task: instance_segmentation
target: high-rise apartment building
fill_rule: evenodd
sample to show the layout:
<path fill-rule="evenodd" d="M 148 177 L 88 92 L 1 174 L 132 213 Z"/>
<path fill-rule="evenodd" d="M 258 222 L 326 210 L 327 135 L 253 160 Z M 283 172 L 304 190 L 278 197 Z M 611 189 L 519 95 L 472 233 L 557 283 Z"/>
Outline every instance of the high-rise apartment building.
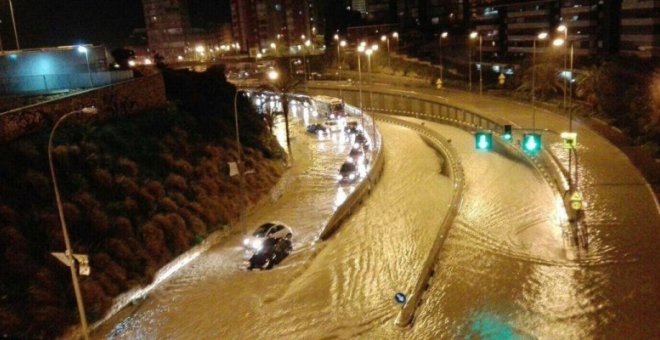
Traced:
<path fill-rule="evenodd" d="M 534 41 L 540 32 L 547 32 L 550 39 L 558 34 L 554 31 L 562 23 L 568 27 L 568 42 L 573 45 L 575 56 L 583 56 L 599 54 L 615 53 L 617 49 L 618 33 L 618 18 L 620 1 L 614 0 L 607 1 L 597 0 L 538 0 L 534 1 L 508 0 L 471 0 L 470 5 L 470 11 L 469 26 L 481 34 L 483 41 L 483 50 L 488 59 L 496 59 L 501 58 L 512 59 L 521 58 L 533 52 Z M 545 49 L 551 41 L 538 42 L 537 47 L 541 50 Z"/>
<path fill-rule="evenodd" d="M 313 23 L 315 19 L 311 16 L 313 3 L 308 0 L 231 0 L 232 24 L 235 36 L 243 51 L 257 51 L 267 48 L 273 43 L 289 46 L 300 45 L 303 41 L 303 35 L 307 40 L 318 32 Z"/>
<path fill-rule="evenodd" d="M 621 7 L 621 16 L 620 39 L 619 43 L 620 53 L 626 55 L 635 55 L 645 58 L 660 58 L 660 0 L 623 0 Z"/>
<path fill-rule="evenodd" d="M 166 61 L 175 61 L 177 57 L 185 55 L 187 44 L 187 36 L 190 26 L 187 4 L 185 0 L 143 0 L 146 30 L 148 39 L 149 49 L 154 53 L 161 55 Z"/>

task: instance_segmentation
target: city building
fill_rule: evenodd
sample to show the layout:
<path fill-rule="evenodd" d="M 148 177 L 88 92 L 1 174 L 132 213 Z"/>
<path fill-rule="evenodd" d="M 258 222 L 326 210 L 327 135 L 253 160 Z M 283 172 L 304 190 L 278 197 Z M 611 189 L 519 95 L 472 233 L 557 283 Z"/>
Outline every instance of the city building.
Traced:
<path fill-rule="evenodd" d="M 273 47 L 273 44 L 290 48 L 303 44 L 305 40 L 312 39 L 321 33 L 321 28 L 316 26 L 317 19 L 312 15 L 315 11 L 313 2 L 306 0 L 231 0 L 232 25 L 235 39 L 239 44 L 241 50 L 248 51 L 253 55 Z"/>
<path fill-rule="evenodd" d="M 190 25 L 186 0 L 143 0 L 146 29 L 148 40 L 149 48 L 153 53 L 158 54 L 163 57 L 165 62 L 175 61 L 186 55 L 187 49 L 189 45 L 187 37 L 190 31 Z"/>
<path fill-rule="evenodd" d="M 621 7 L 620 41 L 619 42 L 620 53 L 624 55 L 636 55 L 643 58 L 656 58 L 660 57 L 660 1 L 656 0 L 623 0 Z"/>

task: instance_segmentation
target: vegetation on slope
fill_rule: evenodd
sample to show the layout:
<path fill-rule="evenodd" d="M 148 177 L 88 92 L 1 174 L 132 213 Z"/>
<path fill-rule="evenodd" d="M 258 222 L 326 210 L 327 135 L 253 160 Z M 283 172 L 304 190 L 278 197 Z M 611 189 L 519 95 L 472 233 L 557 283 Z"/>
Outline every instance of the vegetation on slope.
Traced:
<path fill-rule="evenodd" d="M 226 82 L 220 67 L 201 74 L 164 70 L 169 99 L 175 103 L 166 108 L 104 123 L 67 124 L 58 130 L 53 155 L 70 236 L 76 253 L 89 254 L 92 271 L 90 277 L 80 277 L 88 317 L 91 321 L 100 318 L 111 304 L 113 297 L 133 286 L 148 283 L 158 269 L 202 238 L 237 218 L 240 209 L 238 177 L 229 177 L 228 162 L 237 160 L 234 131 L 233 100 L 235 88 Z M 65 249 L 54 199 L 47 159 L 48 134 L 43 132 L 3 145 L 0 155 L 0 299 L 0 336 L 39 338 L 52 338 L 79 321 L 69 271 L 49 253 Z M 241 99 L 239 120 L 246 168 L 256 172 L 246 177 L 247 198 L 252 204 L 271 188 L 283 171 L 283 151 L 268 132 L 263 121 L 245 101 Z"/>

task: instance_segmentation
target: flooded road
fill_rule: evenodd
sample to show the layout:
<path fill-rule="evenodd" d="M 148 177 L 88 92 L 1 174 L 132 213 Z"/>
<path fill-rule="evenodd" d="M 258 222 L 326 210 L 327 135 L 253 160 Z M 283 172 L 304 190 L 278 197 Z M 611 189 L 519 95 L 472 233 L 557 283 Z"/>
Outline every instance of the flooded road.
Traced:
<path fill-rule="evenodd" d="M 385 140 L 393 146 L 385 148 L 385 168 L 382 177 L 365 204 L 352 215 L 328 242 L 315 242 L 320 230 L 338 204 L 350 193 L 351 188 L 336 185 L 337 169 L 347 156 L 349 143 L 342 139 L 343 132 L 331 138 L 321 138 L 305 132 L 304 127 L 311 120 L 301 111 L 292 133 L 294 149 L 294 165 L 289 175 L 293 179 L 282 196 L 276 201 L 267 201 L 249 214 L 245 222 L 250 231 L 263 222 L 276 219 L 290 225 L 294 231 L 294 252 L 273 270 L 247 272 L 243 266 L 242 237 L 237 235 L 193 259 L 189 264 L 160 285 L 138 306 L 124 310 L 97 329 L 93 337 L 115 339 L 264 338 L 273 336 L 286 338 L 313 337 L 359 333 L 363 328 L 370 329 L 395 316 L 398 307 L 392 302 L 394 293 L 411 289 L 445 212 L 452 182 L 440 173 L 442 159 L 415 133 L 400 127 L 382 126 Z"/>
<path fill-rule="evenodd" d="M 202 254 L 156 289 L 141 305 L 118 314 L 94 333 L 96 338 L 127 339 L 212 339 L 283 338 L 288 339 L 343 338 L 385 339 L 498 338 L 578 339 L 587 338 L 654 338 L 658 335 L 656 234 L 646 239 L 635 232 L 637 227 L 616 222 L 644 216 L 608 216 L 607 197 L 601 197 L 597 209 L 603 218 L 590 228 L 592 241 L 586 254 L 574 261 L 564 243 L 561 205 L 556 195 L 533 166 L 505 152 L 475 152 L 473 135 L 455 128 L 431 123 L 424 124 L 450 139 L 457 151 L 465 173 L 466 184 L 461 209 L 440 254 L 434 276 L 411 328 L 401 329 L 393 324 L 400 307 L 393 302 L 395 292 L 410 293 L 446 211 L 451 195 L 451 180 L 440 173 L 442 159 L 414 132 L 395 125 L 380 123 L 386 158 L 383 176 L 371 194 L 328 242 L 315 242 L 323 223 L 350 189 L 336 187 L 335 174 L 349 149 L 339 140 L 326 142 L 304 132 L 304 123 L 300 122 L 292 131 L 295 164 L 291 171 L 292 182 L 280 200 L 266 202 L 246 218 L 249 231 L 264 221 L 280 220 L 294 227 L 294 253 L 270 271 L 248 272 L 241 267 L 243 256 L 238 235 Z M 634 201 L 636 193 L 620 189 Z"/>
<path fill-rule="evenodd" d="M 553 339 L 616 338 L 650 339 L 659 336 L 657 264 L 653 262 L 655 248 L 636 233 L 634 226 L 617 225 L 617 219 L 602 211 L 602 221 L 608 224 L 589 226 L 591 242 L 587 251 L 576 260 L 562 242 L 561 213 L 554 195 L 538 176 L 525 164 L 491 152 L 486 154 L 474 152 L 473 137 L 454 128 L 426 122 L 427 126 L 450 138 L 460 154 L 466 177 L 466 187 L 463 206 L 440 255 L 435 276 L 409 336 L 420 339 L 443 338 L 530 338 Z M 605 209 L 606 202 L 597 202 L 598 209 Z M 629 239 L 637 239 L 637 244 L 628 244 Z M 641 222 L 644 216 L 636 216 Z"/>

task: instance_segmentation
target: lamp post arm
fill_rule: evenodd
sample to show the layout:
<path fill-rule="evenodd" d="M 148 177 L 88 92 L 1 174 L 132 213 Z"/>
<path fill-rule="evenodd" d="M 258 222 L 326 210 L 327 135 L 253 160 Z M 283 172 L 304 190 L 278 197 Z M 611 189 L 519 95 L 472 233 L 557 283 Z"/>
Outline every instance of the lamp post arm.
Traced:
<path fill-rule="evenodd" d="M 72 278 L 77 305 L 83 333 L 85 339 L 89 339 L 88 328 L 85 310 L 81 292 L 78 280 L 77 269 L 75 265 L 75 261 L 67 229 L 60 195 L 58 187 L 55 169 L 53 164 L 52 147 L 53 137 L 59 125 L 72 115 L 82 112 L 82 110 L 78 110 L 67 113 L 58 120 L 51 131 L 48 144 L 48 155 L 51 178 L 55 195 L 59 218 L 62 230 L 66 251 L 66 255 L 70 264 L 69 266 Z"/>

